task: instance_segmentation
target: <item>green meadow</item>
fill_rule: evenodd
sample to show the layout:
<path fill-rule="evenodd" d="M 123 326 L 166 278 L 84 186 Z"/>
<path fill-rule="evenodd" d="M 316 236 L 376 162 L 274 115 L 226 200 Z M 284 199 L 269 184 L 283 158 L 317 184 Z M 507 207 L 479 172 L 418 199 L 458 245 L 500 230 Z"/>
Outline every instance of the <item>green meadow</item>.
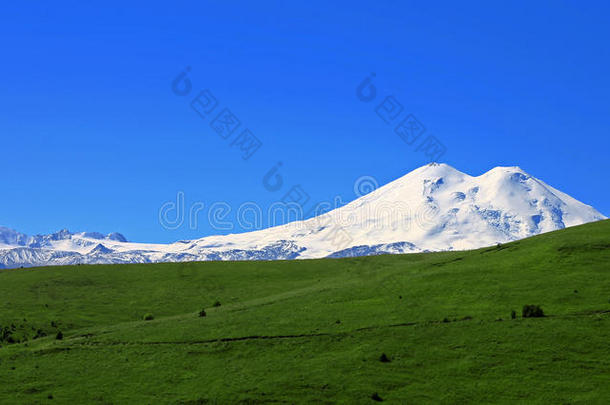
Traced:
<path fill-rule="evenodd" d="M 610 403 L 610 219 L 479 250 L 337 259 L 260 262 L 215 262 L 51 267 L 0 271 L 0 404 L 292 404 L 321 403 L 366 404 L 380 402 L 400 404 L 473 403 L 605 404 Z M 523 305 L 540 305 L 544 317 L 522 317 Z"/>

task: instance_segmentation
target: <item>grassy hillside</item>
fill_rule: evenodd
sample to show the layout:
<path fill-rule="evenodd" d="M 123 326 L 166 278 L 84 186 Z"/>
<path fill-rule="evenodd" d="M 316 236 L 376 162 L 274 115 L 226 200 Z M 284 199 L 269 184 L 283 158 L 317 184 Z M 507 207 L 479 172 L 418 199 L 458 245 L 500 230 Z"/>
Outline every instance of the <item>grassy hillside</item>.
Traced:
<path fill-rule="evenodd" d="M 0 403 L 168 403 L 172 404 L 277 403 L 374 403 L 373 395 L 387 403 L 607 403 L 610 393 L 610 221 L 602 221 L 477 251 L 282 262 L 220 262 L 142 265 L 78 266 L 0 271 Z M 542 318 L 521 318 L 521 308 L 526 304 L 539 304 L 547 315 Z M 511 319 L 511 309 L 517 312 L 517 319 Z M 197 316 L 204 307 L 207 317 Z M 148 313 L 154 320 L 141 320 Z M 390 361 L 379 361 L 383 353 Z M 64 339 L 55 339 L 60 330 Z"/>

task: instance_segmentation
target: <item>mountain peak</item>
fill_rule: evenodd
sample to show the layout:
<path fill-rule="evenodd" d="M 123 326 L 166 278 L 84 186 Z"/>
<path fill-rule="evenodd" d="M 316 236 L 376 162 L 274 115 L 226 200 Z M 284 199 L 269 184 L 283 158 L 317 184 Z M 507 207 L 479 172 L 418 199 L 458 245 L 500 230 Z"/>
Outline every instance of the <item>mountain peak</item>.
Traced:
<path fill-rule="evenodd" d="M 25 234 L 21 233 L 9 228 L 0 226 L 0 244 L 10 245 L 25 246 L 29 240 L 29 236 Z"/>
<path fill-rule="evenodd" d="M 432 178 L 457 175 L 460 176 L 465 176 L 465 174 L 445 163 L 438 163 L 434 162 L 419 167 L 407 173 L 393 182 L 384 185 L 384 187 L 391 186 L 396 182 L 401 183 L 405 181 L 412 181 L 415 179 L 428 178 Z"/>
<path fill-rule="evenodd" d="M 466 174 L 445 163 L 431 163 L 420 167 L 408 173 L 395 181 L 384 186 L 384 187 L 393 188 L 398 186 L 402 187 L 425 181 L 425 180 L 448 179 L 455 179 L 460 180 L 466 177 L 471 177 Z"/>
<path fill-rule="evenodd" d="M 462 173 L 456 169 L 448 164 L 444 163 L 431 162 L 416 169 L 413 171 L 432 171 L 430 170 L 438 171 L 457 172 Z"/>
<path fill-rule="evenodd" d="M 67 228 L 65 228 L 50 235 L 49 234 L 51 240 L 60 240 L 67 239 L 71 238 L 72 234 Z"/>
<path fill-rule="evenodd" d="M 488 172 L 484 173 L 484 175 L 486 175 L 498 173 L 519 173 L 524 174 L 529 176 L 530 175 L 521 168 L 522 167 L 516 166 L 498 166 L 489 170 Z"/>
<path fill-rule="evenodd" d="M 106 254 L 115 252 L 113 250 L 106 247 L 102 244 L 99 244 L 88 253 L 90 254 Z"/>
<path fill-rule="evenodd" d="M 128 242 L 126 238 L 122 234 L 117 232 L 114 232 L 107 235 L 106 234 L 106 239 L 121 242 Z"/>

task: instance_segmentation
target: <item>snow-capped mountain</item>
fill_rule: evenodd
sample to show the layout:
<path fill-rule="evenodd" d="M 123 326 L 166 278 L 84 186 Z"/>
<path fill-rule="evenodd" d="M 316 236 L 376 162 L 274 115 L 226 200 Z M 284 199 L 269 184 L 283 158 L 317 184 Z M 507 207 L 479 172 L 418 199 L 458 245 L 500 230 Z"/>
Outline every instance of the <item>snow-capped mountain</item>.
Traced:
<path fill-rule="evenodd" d="M 434 163 L 422 167 L 346 205 L 316 217 L 254 232 L 206 237 L 197 240 L 176 242 L 171 244 L 129 243 L 121 234 L 73 233 L 65 230 L 49 235 L 28 236 L 0 226 L 0 268 L 87 263 L 140 263 L 170 261 L 237 260 L 267 260 L 357 256 L 390 253 L 472 249 L 511 241 L 542 233 L 607 218 L 601 213 L 531 176 L 518 167 L 497 167 L 480 176 L 469 176 L 447 165 Z"/>

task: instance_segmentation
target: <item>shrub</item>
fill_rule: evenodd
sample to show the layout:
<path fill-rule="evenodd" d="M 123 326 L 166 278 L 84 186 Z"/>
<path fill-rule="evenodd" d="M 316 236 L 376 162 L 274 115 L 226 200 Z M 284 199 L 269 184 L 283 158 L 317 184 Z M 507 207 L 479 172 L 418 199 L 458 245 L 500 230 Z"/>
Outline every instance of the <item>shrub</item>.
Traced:
<path fill-rule="evenodd" d="M 390 362 L 390 360 L 385 353 L 382 353 L 382 354 L 379 359 L 381 362 L 386 363 Z"/>
<path fill-rule="evenodd" d="M 218 301 L 215 301 L 213 305 L 213 307 L 220 307 L 221 305 L 222 304 Z"/>
<path fill-rule="evenodd" d="M 148 313 L 143 316 L 143 320 L 148 321 L 153 320 L 154 318 L 154 316 L 152 314 Z"/>
<path fill-rule="evenodd" d="M 63 338 L 63 333 L 60 331 L 58 331 L 56 335 L 56 340 L 62 340 Z"/>
<path fill-rule="evenodd" d="M 542 308 L 538 305 L 525 305 L 523 308 L 522 312 L 522 316 L 525 318 L 534 317 L 544 317 L 544 314 Z"/>
<path fill-rule="evenodd" d="M 378 402 L 382 402 L 383 400 L 378 394 L 378 392 L 377 394 L 376 392 L 371 395 L 371 399 Z"/>
<path fill-rule="evenodd" d="M 8 341 L 8 340 L 11 336 L 12 332 L 8 326 L 4 327 L 5 328 L 0 327 L 0 342 L 4 341 Z"/>
<path fill-rule="evenodd" d="M 199 313 L 199 317 L 205 317 L 207 315 L 204 309 L 202 309 Z"/>
<path fill-rule="evenodd" d="M 511 310 L 511 319 L 516 319 L 516 312 L 515 310 Z"/>

